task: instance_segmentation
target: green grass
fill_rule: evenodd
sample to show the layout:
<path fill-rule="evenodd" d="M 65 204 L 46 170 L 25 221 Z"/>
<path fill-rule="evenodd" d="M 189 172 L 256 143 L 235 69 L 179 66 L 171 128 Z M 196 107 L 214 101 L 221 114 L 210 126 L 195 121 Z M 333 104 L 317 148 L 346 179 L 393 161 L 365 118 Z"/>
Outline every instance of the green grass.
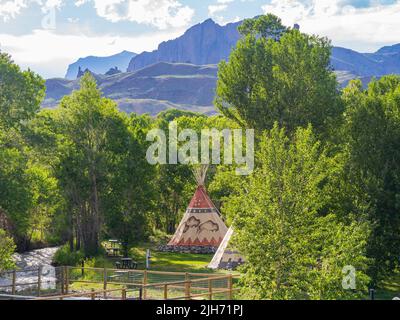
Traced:
<path fill-rule="evenodd" d="M 145 269 L 145 258 L 147 249 L 151 249 L 151 254 L 152 256 L 150 264 L 150 269 L 156 271 L 174 272 L 209 273 L 215 273 L 214 271 L 207 268 L 207 266 L 212 259 L 212 255 L 170 253 L 158 252 L 149 244 L 143 244 L 143 245 L 130 249 L 131 257 L 139 264 L 138 269 Z"/>
<path fill-rule="evenodd" d="M 375 296 L 377 300 L 392 300 L 395 296 L 400 297 L 400 272 L 397 272 L 392 276 L 382 282 L 380 286 L 376 289 Z"/>

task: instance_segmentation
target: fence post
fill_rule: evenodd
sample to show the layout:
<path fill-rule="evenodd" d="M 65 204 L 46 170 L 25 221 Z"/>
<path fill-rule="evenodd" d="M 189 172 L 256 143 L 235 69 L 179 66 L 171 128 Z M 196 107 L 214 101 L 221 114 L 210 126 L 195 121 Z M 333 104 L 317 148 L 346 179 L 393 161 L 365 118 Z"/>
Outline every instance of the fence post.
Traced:
<path fill-rule="evenodd" d="M 103 277 L 104 283 L 103 287 L 104 291 L 104 299 L 106 299 L 107 295 L 106 291 L 107 289 L 107 270 L 108 269 L 104 268 L 103 273 Z"/>
<path fill-rule="evenodd" d="M 68 266 L 65 266 L 65 291 L 67 295 L 69 292 L 69 271 Z"/>
<path fill-rule="evenodd" d="M 185 284 L 185 298 L 186 300 L 190 300 L 191 296 L 191 281 L 186 281 Z"/>
<path fill-rule="evenodd" d="M 127 299 L 126 288 L 123 288 L 122 291 L 122 295 L 121 299 L 124 300 L 126 300 Z"/>
<path fill-rule="evenodd" d="M 148 282 L 148 277 L 147 270 L 144 270 L 143 279 L 143 299 L 145 300 L 147 299 L 147 295 L 146 286 Z"/>
<path fill-rule="evenodd" d="M 64 272 L 64 267 L 62 267 L 61 270 L 61 293 L 63 296 L 65 292 L 64 288 L 65 290 L 65 281 L 64 277 L 65 279 Z"/>
<path fill-rule="evenodd" d="M 82 278 L 84 277 L 85 273 L 85 261 L 84 258 L 81 262 L 81 274 Z"/>
<path fill-rule="evenodd" d="M 95 292 L 94 294 L 95 290 L 93 287 L 91 290 L 91 300 L 95 300 Z"/>
<path fill-rule="evenodd" d="M 186 300 L 190 300 L 191 290 L 191 284 L 189 272 L 188 274 L 186 271 L 185 276 L 185 292 Z"/>
<path fill-rule="evenodd" d="M 167 300 L 168 298 L 168 286 L 166 283 L 164 286 L 164 300 Z"/>
<path fill-rule="evenodd" d="M 229 288 L 228 296 L 228 300 L 232 300 L 233 295 L 232 294 L 233 283 L 232 280 L 232 275 L 230 274 L 228 278 L 228 290 Z"/>
<path fill-rule="evenodd" d="M 16 270 L 13 270 L 12 279 L 12 295 L 15 295 L 16 293 Z"/>
<path fill-rule="evenodd" d="M 213 296 L 212 280 L 210 278 L 208 281 L 209 296 L 209 300 L 212 300 Z"/>
<path fill-rule="evenodd" d="M 39 298 L 41 294 L 41 290 L 42 274 L 42 266 L 39 266 L 38 271 L 38 296 Z"/>

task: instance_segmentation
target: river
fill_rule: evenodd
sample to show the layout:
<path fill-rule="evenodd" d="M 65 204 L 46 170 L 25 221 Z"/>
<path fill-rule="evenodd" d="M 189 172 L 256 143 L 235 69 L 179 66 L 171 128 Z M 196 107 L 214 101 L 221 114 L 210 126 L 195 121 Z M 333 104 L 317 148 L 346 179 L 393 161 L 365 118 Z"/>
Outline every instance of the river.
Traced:
<path fill-rule="evenodd" d="M 56 285 L 56 274 L 55 269 L 51 264 L 58 247 L 54 247 L 50 248 L 46 248 L 30 251 L 23 253 L 17 253 L 13 255 L 15 261 L 17 266 L 16 279 L 16 292 L 26 292 L 30 290 L 34 291 L 38 287 L 37 283 L 39 278 L 38 272 L 40 267 L 42 268 L 40 276 L 41 282 L 41 289 L 55 289 Z M 6 272 L 0 275 L 0 293 L 11 293 L 11 288 L 13 275 L 12 272 Z"/>

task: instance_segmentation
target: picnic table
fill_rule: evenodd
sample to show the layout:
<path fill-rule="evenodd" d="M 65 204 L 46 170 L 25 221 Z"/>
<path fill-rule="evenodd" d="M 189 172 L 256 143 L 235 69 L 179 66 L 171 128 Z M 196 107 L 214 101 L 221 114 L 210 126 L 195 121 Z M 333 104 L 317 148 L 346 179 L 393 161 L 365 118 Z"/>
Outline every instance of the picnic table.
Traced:
<path fill-rule="evenodd" d="M 117 257 L 121 255 L 120 254 L 121 249 L 119 248 L 110 248 L 106 250 L 108 251 L 107 252 L 109 256 Z"/>
<path fill-rule="evenodd" d="M 119 240 L 111 239 L 105 243 L 105 248 L 108 256 L 113 257 L 117 257 L 121 256 L 121 243 Z"/>
<path fill-rule="evenodd" d="M 121 261 L 116 262 L 115 264 L 117 269 L 123 269 L 128 270 L 137 269 L 137 262 L 130 258 L 122 258 Z"/>

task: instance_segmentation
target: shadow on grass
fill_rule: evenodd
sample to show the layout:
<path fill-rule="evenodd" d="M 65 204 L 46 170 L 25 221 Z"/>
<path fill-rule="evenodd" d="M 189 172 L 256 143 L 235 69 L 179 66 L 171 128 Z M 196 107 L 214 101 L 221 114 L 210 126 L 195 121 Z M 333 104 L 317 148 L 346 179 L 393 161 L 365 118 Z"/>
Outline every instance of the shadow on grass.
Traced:
<path fill-rule="evenodd" d="M 400 297 L 400 271 L 394 275 L 383 281 L 382 282 L 380 286 L 376 290 L 375 296 L 377 300 L 391 300 L 395 297 Z"/>

